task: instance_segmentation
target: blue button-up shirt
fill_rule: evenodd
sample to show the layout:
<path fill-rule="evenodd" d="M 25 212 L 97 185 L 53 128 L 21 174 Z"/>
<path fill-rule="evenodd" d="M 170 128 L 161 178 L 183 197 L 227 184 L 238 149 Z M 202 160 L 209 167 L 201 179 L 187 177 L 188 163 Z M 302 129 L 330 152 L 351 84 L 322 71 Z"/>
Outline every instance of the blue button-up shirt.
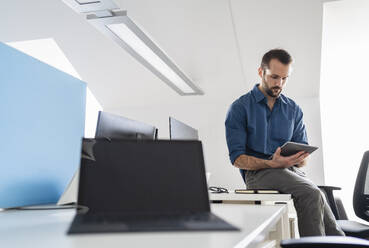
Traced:
<path fill-rule="evenodd" d="M 229 155 L 232 165 L 238 157 L 243 154 L 249 155 L 264 159 L 268 159 L 275 151 L 278 147 L 289 141 L 308 144 L 307 136 L 303 119 L 303 113 L 300 107 L 291 99 L 281 94 L 277 99 L 271 111 L 267 104 L 267 99 L 259 89 L 257 84 L 252 90 L 235 101 L 231 106 L 227 114 L 225 123 L 226 131 L 226 138 L 229 151 Z"/>

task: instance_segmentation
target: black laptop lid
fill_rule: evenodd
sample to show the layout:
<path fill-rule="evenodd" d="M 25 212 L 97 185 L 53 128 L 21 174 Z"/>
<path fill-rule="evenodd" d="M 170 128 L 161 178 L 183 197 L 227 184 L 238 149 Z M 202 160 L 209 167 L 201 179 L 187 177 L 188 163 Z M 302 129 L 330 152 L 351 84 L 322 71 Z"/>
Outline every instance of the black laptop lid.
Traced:
<path fill-rule="evenodd" d="M 78 204 L 89 207 L 91 213 L 108 213 L 141 214 L 203 212 L 210 210 L 205 174 L 202 146 L 201 141 L 141 141 L 94 139 L 85 139 L 81 165 L 79 185 Z"/>

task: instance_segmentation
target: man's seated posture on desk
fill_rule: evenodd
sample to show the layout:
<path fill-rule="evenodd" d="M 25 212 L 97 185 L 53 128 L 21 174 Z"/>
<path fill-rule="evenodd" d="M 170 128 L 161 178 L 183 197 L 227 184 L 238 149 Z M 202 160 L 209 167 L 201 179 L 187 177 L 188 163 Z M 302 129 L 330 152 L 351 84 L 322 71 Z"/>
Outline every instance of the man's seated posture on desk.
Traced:
<path fill-rule="evenodd" d="M 304 123 L 302 110 L 293 100 L 281 94 L 291 70 L 292 57 L 284 49 L 274 49 L 264 54 L 258 73 L 261 78 L 261 84 L 256 84 L 252 90 L 235 101 L 228 111 L 225 123 L 227 142 L 231 163 L 239 169 L 248 189 L 273 189 L 292 195 L 297 213 L 300 236 L 345 235 L 337 224 L 334 216 L 325 198 L 317 186 L 307 178 L 298 167 L 305 165 L 308 153 L 300 152 L 292 156 L 284 157 L 280 155 L 280 146 L 289 141 L 308 144 L 307 136 Z M 268 159 L 272 155 L 272 159 Z"/>

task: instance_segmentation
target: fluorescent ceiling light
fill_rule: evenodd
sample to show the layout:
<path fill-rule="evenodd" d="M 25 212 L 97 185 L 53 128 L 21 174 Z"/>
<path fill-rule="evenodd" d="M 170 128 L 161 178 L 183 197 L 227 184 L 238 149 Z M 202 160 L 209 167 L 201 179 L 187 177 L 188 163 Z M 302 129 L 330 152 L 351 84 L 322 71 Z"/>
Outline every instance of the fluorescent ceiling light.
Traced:
<path fill-rule="evenodd" d="M 76 12 L 81 14 L 86 13 L 87 20 L 101 32 L 113 40 L 130 54 L 180 95 L 200 95 L 204 94 L 176 65 L 141 29 L 127 16 L 126 11 L 116 10 L 117 7 L 112 0 L 62 0 Z"/>
<path fill-rule="evenodd" d="M 76 12 L 79 13 L 86 13 L 98 11 L 107 10 L 118 9 L 118 6 L 111 0 L 62 0 L 62 1 Z"/>
<path fill-rule="evenodd" d="M 106 25 L 109 29 L 135 51 L 144 59 L 150 64 L 171 82 L 177 86 L 183 93 L 188 94 L 194 94 L 195 90 L 190 87 L 179 75 L 175 72 L 151 49 L 140 39 L 138 37 L 133 31 L 128 28 L 126 24 L 122 23 L 116 24 L 110 24 Z"/>
<path fill-rule="evenodd" d="M 111 15 L 103 15 L 99 12 L 87 15 L 87 20 L 104 34 L 116 42 L 120 46 L 123 48 L 142 64 L 152 72 L 180 95 L 202 95 L 203 93 L 178 67 L 143 31 L 126 15 L 126 11 L 116 11 L 109 11 Z"/>
<path fill-rule="evenodd" d="M 203 93 L 178 67 L 139 27 L 126 15 L 126 11 L 109 11 L 112 14 L 101 18 L 100 13 L 95 13 L 87 15 L 87 20 L 104 34 L 116 42 L 116 43 L 123 48 L 142 64 L 152 72 L 180 95 L 202 95 Z"/>

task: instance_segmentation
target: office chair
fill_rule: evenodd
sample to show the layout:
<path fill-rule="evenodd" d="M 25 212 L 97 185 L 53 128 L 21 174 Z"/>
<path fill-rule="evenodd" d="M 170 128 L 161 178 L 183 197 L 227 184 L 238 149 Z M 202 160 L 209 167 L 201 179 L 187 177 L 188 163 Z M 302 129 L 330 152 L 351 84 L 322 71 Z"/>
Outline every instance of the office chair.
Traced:
<path fill-rule="evenodd" d="M 339 198 L 335 198 L 333 194 L 333 190 L 338 190 L 341 188 L 328 186 L 318 186 L 325 193 L 328 202 L 336 218 L 338 223 L 347 236 L 346 237 L 338 236 L 308 237 L 297 239 L 284 240 L 279 244 L 284 248 L 305 248 L 309 247 L 326 248 L 330 247 L 341 248 L 354 248 L 365 247 L 369 248 L 369 241 L 364 239 L 369 239 L 369 226 L 353 221 L 348 220 L 342 204 Z M 369 151 L 366 151 L 363 156 L 356 180 L 353 199 L 353 203 L 355 214 L 363 220 L 369 221 L 369 190 L 364 188 L 367 180 L 369 184 L 369 177 L 367 177 L 367 172 L 369 164 Z"/>
<path fill-rule="evenodd" d="M 325 186 L 318 186 L 325 194 L 328 202 L 337 220 L 337 222 L 347 236 L 350 236 L 362 238 L 369 239 L 369 226 L 355 221 L 348 220 L 347 216 L 344 210 L 341 200 L 333 195 L 333 190 L 337 190 L 341 189 L 337 187 Z M 366 151 L 363 156 L 356 180 L 354 191 L 353 200 L 353 205 L 356 216 L 366 221 L 369 221 L 369 189 L 365 189 L 365 184 L 369 184 L 369 177 L 367 173 L 369 162 L 369 151 Z"/>

